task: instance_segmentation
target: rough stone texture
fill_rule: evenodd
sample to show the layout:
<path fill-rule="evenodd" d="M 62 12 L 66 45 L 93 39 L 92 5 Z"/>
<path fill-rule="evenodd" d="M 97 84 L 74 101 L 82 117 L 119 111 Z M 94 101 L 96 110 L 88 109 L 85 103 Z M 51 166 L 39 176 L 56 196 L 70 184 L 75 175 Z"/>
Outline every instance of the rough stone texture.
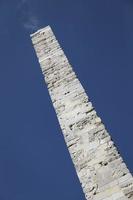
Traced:
<path fill-rule="evenodd" d="M 63 134 L 78 176 L 82 186 L 85 196 L 87 200 L 126 200 L 128 199 L 133 200 L 133 178 L 122 159 L 115 146 L 110 136 L 101 120 L 97 115 L 95 110 L 87 96 L 81 84 L 75 74 L 69 62 L 49 26 L 44 28 L 31 35 L 32 41 L 43 73 L 46 81 L 50 96 L 58 118 Z"/>

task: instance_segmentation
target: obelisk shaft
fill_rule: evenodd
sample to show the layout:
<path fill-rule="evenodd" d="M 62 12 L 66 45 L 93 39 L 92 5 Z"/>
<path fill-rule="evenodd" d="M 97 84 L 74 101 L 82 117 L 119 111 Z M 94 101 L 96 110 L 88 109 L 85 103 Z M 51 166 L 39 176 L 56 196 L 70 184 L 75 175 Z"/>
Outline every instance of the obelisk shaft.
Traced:
<path fill-rule="evenodd" d="M 55 109 L 66 144 L 68 148 L 77 173 L 87 200 L 124 200 L 133 199 L 133 178 L 123 161 L 103 124 L 97 115 L 81 84 L 75 74 L 69 62 L 49 26 L 44 28 L 31 35 L 32 41 L 44 76 L 52 102 Z"/>

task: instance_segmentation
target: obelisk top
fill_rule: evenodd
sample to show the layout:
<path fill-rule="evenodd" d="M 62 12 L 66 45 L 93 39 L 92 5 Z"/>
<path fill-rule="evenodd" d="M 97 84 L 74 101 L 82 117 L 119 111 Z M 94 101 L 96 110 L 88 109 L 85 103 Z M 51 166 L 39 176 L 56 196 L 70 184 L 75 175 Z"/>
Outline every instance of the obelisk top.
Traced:
<path fill-rule="evenodd" d="M 35 32 L 31 34 L 30 33 L 30 37 L 34 37 L 35 36 L 39 33 L 42 33 L 48 30 L 52 30 L 50 26 L 51 25 L 49 25 L 45 27 L 40 29 Z"/>

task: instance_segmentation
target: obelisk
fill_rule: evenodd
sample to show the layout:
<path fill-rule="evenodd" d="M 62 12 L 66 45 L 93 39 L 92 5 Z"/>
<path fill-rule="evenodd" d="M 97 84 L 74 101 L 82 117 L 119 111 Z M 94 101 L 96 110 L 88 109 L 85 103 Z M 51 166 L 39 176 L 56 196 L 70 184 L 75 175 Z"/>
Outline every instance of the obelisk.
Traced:
<path fill-rule="evenodd" d="M 86 200 L 133 200 L 133 180 L 132 176 L 119 153 L 104 125 L 98 116 L 83 87 L 77 77 L 64 53 L 50 27 L 48 26 L 41 29 L 31 35 L 32 42 L 43 74 L 45 79 L 52 102 L 57 115 L 62 132 L 73 162 L 83 190 Z"/>

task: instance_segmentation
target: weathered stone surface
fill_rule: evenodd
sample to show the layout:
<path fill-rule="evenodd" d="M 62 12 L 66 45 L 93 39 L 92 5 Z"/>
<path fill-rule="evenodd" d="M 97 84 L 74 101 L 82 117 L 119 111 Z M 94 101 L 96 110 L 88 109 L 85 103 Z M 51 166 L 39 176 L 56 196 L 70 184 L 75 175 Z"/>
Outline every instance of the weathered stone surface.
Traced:
<path fill-rule="evenodd" d="M 87 200 L 122 200 L 133 199 L 133 178 L 123 161 L 108 133 L 93 107 L 76 75 L 54 35 L 50 27 L 48 26 L 31 35 L 32 41 L 47 85 L 52 102 L 54 107 L 68 148 L 78 176 Z"/>

